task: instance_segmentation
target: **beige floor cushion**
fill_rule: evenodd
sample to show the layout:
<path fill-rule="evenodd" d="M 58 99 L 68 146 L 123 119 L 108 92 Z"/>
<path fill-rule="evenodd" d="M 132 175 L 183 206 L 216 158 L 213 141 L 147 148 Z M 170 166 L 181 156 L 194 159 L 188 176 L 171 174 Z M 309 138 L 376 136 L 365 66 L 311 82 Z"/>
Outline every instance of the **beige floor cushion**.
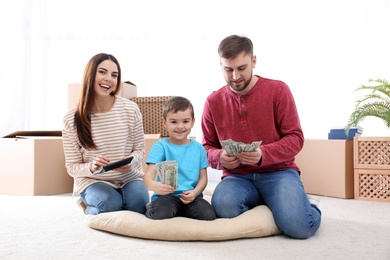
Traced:
<path fill-rule="evenodd" d="M 236 217 L 229 219 L 225 218 L 221 218 L 211 221 L 204 221 L 181 217 L 161 220 L 153 220 L 146 217 L 145 215 L 129 211 L 119 211 L 86 216 L 87 225 L 91 228 L 121 235 L 139 238 L 148 239 L 172 241 L 218 241 L 245 238 L 251 238 L 277 235 L 281 233 L 275 223 L 271 212 L 267 206 L 258 206 Z M 208 189 L 204 192 L 206 200 L 210 201 L 213 190 Z"/>

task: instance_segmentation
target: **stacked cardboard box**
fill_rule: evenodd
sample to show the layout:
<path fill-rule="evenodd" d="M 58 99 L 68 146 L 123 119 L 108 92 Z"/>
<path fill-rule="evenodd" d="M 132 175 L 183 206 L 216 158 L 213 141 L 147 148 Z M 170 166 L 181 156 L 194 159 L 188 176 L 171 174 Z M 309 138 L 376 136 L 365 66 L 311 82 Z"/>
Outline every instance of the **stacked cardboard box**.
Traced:
<path fill-rule="evenodd" d="M 305 139 L 304 146 L 300 153 L 296 157 L 296 163 L 301 171 L 301 177 L 306 193 L 341 198 L 354 198 L 354 180 L 353 147 L 353 140 L 325 140 Z"/>
<path fill-rule="evenodd" d="M 61 131 L 18 131 L 0 138 L 0 164 L 3 168 L 0 172 L 0 194 L 33 196 L 36 195 L 50 195 L 67 193 L 71 193 L 73 189 L 73 178 L 68 175 L 65 166 L 65 158 L 63 148 Z M 143 160 L 142 165 L 145 172 L 146 169 L 146 159 L 153 144 L 160 139 L 160 134 L 145 134 L 146 151 L 146 155 Z"/>
<path fill-rule="evenodd" d="M 73 179 L 67 173 L 65 166 L 65 160 L 62 141 L 62 135 L 61 131 L 18 131 L 5 136 L 0 139 L 0 164 L 2 168 L 0 172 L 0 193 L 14 195 L 47 195 L 67 193 L 72 192 L 73 186 Z"/>
<path fill-rule="evenodd" d="M 145 156 L 142 163 L 143 169 L 145 173 L 147 167 L 146 162 L 146 160 L 150 150 L 154 143 L 160 140 L 160 134 L 145 134 L 145 141 L 146 145 Z"/>

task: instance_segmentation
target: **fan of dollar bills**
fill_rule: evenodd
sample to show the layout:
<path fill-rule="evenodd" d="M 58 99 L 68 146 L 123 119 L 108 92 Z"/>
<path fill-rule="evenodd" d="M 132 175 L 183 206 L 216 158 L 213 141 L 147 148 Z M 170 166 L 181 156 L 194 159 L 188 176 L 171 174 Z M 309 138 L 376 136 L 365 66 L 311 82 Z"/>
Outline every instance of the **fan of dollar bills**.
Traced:
<path fill-rule="evenodd" d="M 251 152 L 254 151 L 261 145 L 262 141 L 255 141 L 250 144 L 246 144 L 241 142 L 237 142 L 230 139 L 226 140 L 224 140 L 220 141 L 220 142 L 222 146 L 226 151 L 229 156 L 237 156 L 239 152 L 247 151 Z"/>
<path fill-rule="evenodd" d="M 167 160 L 169 161 L 164 161 L 156 164 L 156 171 L 157 173 L 156 177 L 157 179 L 157 175 L 160 179 L 161 183 L 166 184 L 173 186 L 176 190 L 178 187 L 178 165 L 176 161 L 174 160 Z"/>

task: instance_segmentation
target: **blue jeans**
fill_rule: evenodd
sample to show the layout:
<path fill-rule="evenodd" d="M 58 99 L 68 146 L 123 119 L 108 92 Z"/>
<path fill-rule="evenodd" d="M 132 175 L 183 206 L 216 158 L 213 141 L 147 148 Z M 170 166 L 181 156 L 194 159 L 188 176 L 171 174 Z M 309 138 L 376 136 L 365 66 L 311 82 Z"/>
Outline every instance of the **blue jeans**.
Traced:
<path fill-rule="evenodd" d="M 122 189 L 117 189 L 103 182 L 98 182 L 89 186 L 79 194 L 86 205 L 86 214 L 96 215 L 97 214 L 107 212 L 123 210 L 129 210 L 144 214 L 146 209 L 146 205 L 149 201 L 149 194 L 143 182 L 139 180 L 128 182 Z"/>
<path fill-rule="evenodd" d="M 286 236 L 299 239 L 305 239 L 311 236 L 318 230 L 321 220 L 321 212 L 315 205 L 311 205 L 306 194 L 298 172 L 292 169 L 289 169 L 281 171 L 257 174 L 258 173 L 242 175 L 237 174 L 225 177 L 216 187 L 212 197 L 212 204 L 218 218 L 233 218 L 248 210 L 260 205 L 267 205 L 272 212 L 275 222 L 278 227 Z"/>

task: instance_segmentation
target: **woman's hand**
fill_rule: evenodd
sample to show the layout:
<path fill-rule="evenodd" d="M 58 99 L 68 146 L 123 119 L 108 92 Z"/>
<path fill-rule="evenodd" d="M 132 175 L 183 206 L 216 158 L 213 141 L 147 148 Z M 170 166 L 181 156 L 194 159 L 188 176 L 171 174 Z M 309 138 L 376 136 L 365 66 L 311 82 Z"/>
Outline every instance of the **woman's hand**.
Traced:
<path fill-rule="evenodd" d="M 129 172 L 131 168 L 130 164 L 128 164 L 121 167 L 117 168 L 114 169 L 114 170 L 121 173 L 125 173 Z"/>
<path fill-rule="evenodd" d="M 106 156 L 102 155 L 96 155 L 96 156 L 92 162 L 90 166 L 90 170 L 93 174 L 96 171 L 100 168 L 110 163 L 110 161 Z"/>

